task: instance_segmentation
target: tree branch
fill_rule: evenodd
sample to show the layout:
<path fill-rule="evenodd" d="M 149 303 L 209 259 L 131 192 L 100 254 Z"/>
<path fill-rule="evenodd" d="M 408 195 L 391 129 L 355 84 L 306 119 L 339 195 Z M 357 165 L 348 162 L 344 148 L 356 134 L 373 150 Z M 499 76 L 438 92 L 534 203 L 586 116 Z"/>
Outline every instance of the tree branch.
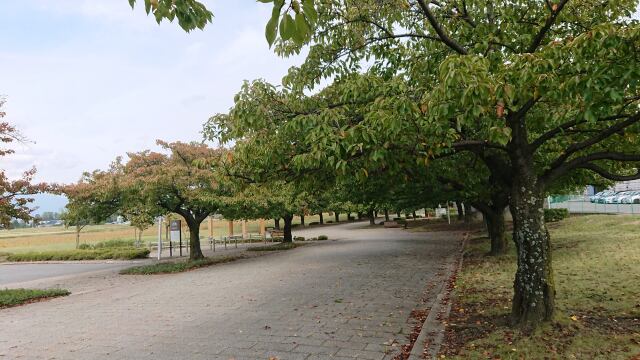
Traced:
<path fill-rule="evenodd" d="M 607 179 L 615 181 L 627 181 L 640 179 L 640 169 L 636 169 L 636 174 L 630 175 L 624 175 L 614 174 L 597 165 L 590 163 L 586 163 L 588 164 L 581 165 L 579 168 L 590 170 Z"/>
<path fill-rule="evenodd" d="M 534 151 L 545 143 L 564 131 L 568 130 L 572 127 L 577 125 L 584 121 L 581 119 L 576 119 L 571 121 L 564 123 L 555 128 L 550 130 L 539 137 L 531 143 L 532 149 Z M 599 122 L 602 122 L 616 120 L 630 116 L 631 115 L 616 115 L 608 117 L 596 120 Z"/>
<path fill-rule="evenodd" d="M 467 55 L 468 51 L 459 44 L 454 40 L 447 35 L 442 27 L 433 14 L 424 0 L 417 0 L 425 16 L 438 35 L 442 42 L 452 49 L 458 53 L 462 55 Z"/>
<path fill-rule="evenodd" d="M 564 153 L 551 163 L 550 170 L 559 167 L 573 154 L 596 144 L 608 138 L 614 134 L 640 121 L 640 112 L 621 121 L 596 135 L 588 139 L 578 143 L 575 143 L 569 146 Z"/>
<path fill-rule="evenodd" d="M 557 17 L 563 8 L 569 0 L 562 0 L 557 5 L 555 9 L 551 6 L 550 8 L 551 12 L 550 16 L 547 19 L 545 23 L 534 38 L 532 42 L 527 50 L 528 53 L 532 53 L 536 51 L 544 39 L 546 35 L 554 23 Z"/>
<path fill-rule="evenodd" d="M 640 154 L 632 154 L 607 151 L 598 152 L 575 158 L 557 167 L 548 169 L 541 177 L 542 182 L 549 183 L 573 170 L 580 168 L 588 168 L 584 166 L 595 165 L 591 162 L 601 160 L 609 160 L 627 162 L 640 161 Z"/>

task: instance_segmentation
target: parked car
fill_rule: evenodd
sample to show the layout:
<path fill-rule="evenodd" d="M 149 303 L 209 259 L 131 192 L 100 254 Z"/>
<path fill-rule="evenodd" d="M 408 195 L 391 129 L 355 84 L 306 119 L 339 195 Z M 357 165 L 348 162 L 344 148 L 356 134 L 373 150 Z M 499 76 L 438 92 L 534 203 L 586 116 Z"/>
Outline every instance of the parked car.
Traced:
<path fill-rule="evenodd" d="M 590 201 L 593 203 L 605 203 L 605 198 L 611 196 L 615 194 L 615 192 L 614 191 L 606 190 L 593 195 L 590 199 Z"/>
<path fill-rule="evenodd" d="M 621 191 L 623 192 L 618 192 L 613 198 L 611 203 L 615 204 L 619 204 L 623 202 L 621 201 L 628 196 L 629 194 L 630 196 L 630 191 Z"/>
<path fill-rule="evenodd" d="M 628 195 L 624 196 L 621 201 L 621 203 L 628 204 L 640 204 L 640 191 L 630 191 Z"/>

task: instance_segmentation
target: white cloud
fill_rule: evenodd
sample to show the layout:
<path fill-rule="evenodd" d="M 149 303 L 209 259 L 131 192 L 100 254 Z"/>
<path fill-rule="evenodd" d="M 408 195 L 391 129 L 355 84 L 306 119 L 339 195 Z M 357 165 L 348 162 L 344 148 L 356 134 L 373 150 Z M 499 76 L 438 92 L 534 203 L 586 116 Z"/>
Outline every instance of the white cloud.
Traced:
<path fill-rule="evenodd" d="M 7 167 L 8 173 L 17 174 L 33 165 L 38 166 L 38 180 L 54 182 L 69 182 L 77 180 L 83 171 L 106 167 L 115 157 L 126 153 L 155 147 L 155 139 L 178 140 L 200 140 L 201 125 L 213 114 L 227 111 L 244 79 L 264 78 L 278 83 L 291 64 L 300 59 L 280 59 L 270 51 L 263 34 L 263 25 L 268 18 L 268 10 L 264 4 L 250 4 L 241 9 L 230 2 L 211 3 L 217 16 L 207 29 L 186 34 L 174 24 L 155 25 L 154 19 L 145 17 L 141 7 L 133 17 L 125 0 L 67 0 L 57 1 L 31 0 L 23 3 L 67 19 L 74 31 L 50 37 L 45 25 L 38 31 L 35 44 L 29 48 L 0 46 L 0 76 L 3 80 L 0 94 L 7 94 L 7 120 L 17 125 L 25 135 L 36 142 L 14 156 L 3 159 L 2 167 Z M 76 17 L 93 20 L 87 25 Z"/>

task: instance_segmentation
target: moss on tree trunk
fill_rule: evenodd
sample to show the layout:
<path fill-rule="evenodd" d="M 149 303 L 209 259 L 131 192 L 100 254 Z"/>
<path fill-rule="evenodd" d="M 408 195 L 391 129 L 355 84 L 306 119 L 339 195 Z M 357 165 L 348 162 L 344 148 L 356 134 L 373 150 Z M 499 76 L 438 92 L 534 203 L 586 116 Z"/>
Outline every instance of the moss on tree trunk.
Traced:
<path fill-rule="evenodd" d="M 515 323 L 523 327 L 535 327 L 544 321 L 550 320 L 554 314 L 555 302 L 555 287 L 552 269 L 550 237 L 544 221 L 543 203 L 544 199 L 543 193 L 539 187 L 534 176 L 525 173 L 516 178 L 511 196 L 511 211 L 514 218 L 513 238 L 516 246 L 518 266 L 514 282 L 514 294 L 512 306 L 512 316 Z"/>

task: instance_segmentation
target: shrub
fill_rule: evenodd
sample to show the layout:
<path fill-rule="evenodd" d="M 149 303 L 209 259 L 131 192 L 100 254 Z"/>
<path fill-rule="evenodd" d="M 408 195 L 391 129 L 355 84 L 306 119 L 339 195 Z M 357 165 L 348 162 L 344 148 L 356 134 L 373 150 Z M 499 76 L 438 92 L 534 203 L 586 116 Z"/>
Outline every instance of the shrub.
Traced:
<path fill-rule="evenodd" d="M 299 236 L 293 238 L 295 239 L 293 240 L 298 241 L 305 241 L 305 237 Z"/>
<path fill-rule="evenodd" d="M 81 243 L 78 247 L 79 250 L 88 250 L 93 248 L 93 246 L 89 244 L 83 243 L 82 245 Z"/>
<path fill-rule="evenodd" d="M 148 249 L 128 248 L 102 248 L 104 249 L 82 250 L 70 250 L 39 252 L 32 252 L 17 254 L 12 254 L 7 257 L 8 261 L 20 262 L 29 261 L 54 261 L 77 260 L 95 260 L 114 259 L 127 260 L 144 258 L 148 257 L 150 251 Z"/>
<path fill-rule="evenodd" d="M 545 222 L 556 222 L 564 219 L 568 217 L 569 213 L 568 209 L 563 208 L 560 208 L 556 209 L 544 209 L 544 218 Z"/>
<path fill-rule="evenodd" d="M 281 243 L 276 245 L 256 246 L 247 248 L 247 251 L 271 251 L 288 250 L 293 249 L 300 246 L 303 246 L 303 244 L 287 243 Z"/>
<path fill-rule="evenodd" d="M 330 224 L 334 223 L 333 222 L 333 220 L 327 220 L 329 221 L 325 221 L 325 223 Z"/>
<path fill-rule="evenodd" d="M 166 262 L 149 265 L 139 266 L 129 268 L 121 270 L 119 274 L 128 275 L 148 275 L 161 274 L 176 273 L 188 271 L 217 264 L 226 263 L 245 258 L 245 255 L 240 254 L 236 255 L 213 258 L 207 258 L 193 261 L 175 262 Z"/>
<path fill-rule="evenodd" d="M 321 223 L 317 222 L 311 222 L 310 221 L 309 226 L 319 225 Z"/>
<path fill-rule="evenodd" d="M 117 240 L 110 240 L 96 243 L 93 247 L 96 249 L 105 248 L 114 248 L 131 247 L 135 247 L 135 241 L 133 240 L 115 239 Z"/>
<path fill-rule="evenodd" d="M 59 289 L 0 289 L 0 308 L 4 308 L 14 306 L 41 299 L 70 295 L 69 290 Z"/>
<path fill-rule="evenodd" d="M 316 238 L 321 241 L 326 240 L 328 240 L 328 236 L 324 235 L 320 235 Z"/>

